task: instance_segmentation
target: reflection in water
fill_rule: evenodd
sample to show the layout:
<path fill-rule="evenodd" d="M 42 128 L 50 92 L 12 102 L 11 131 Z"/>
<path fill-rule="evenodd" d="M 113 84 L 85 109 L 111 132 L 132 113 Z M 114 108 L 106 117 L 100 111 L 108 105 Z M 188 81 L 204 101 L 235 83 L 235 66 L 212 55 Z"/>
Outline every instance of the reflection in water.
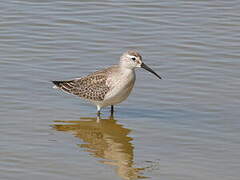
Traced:
<path fill-rule="evenodd" d="M 77 137 L 81 139 L 86 143 L 80 144 L 79 147 L 84 148 L 92 155 L 98 158 L 102 158 L 101 163 L 116 166 L 118 175 L 124 179 L 128 179 L 147 178 L 140 175 L 140 171 L 145 169 L 143 168 L 135 168 L 133 159 L 134 157 L 133 150 L 134 148 L 131 142 L 132 138 L 128 136 L 128 135 L 131 130 L 123 127 L 122 125 L 118 124 L 116 120 L 112 116 L 108 119 L 101 119 L 100 121 L 96 118 L 80 118 L 80 121 L 54 121 L 62 124 L 54 124 L 53 128 L 59 131 L 70 131 Z"/>

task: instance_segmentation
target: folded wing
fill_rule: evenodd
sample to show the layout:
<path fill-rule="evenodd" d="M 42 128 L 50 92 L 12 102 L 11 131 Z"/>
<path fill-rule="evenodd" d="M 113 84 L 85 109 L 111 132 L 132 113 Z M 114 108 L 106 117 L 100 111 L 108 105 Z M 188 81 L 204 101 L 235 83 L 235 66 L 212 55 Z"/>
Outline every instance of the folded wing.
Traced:
<path fill-rule="evenodd" d="M 107 74 L 106 73 L 96 72 L 98 73 L 94 73 L 86 77 L 82 78 L 75 79 L 71 80 L 63 81 L 52 81 L 55 85 L 58 88 L 66 92 L 71 94 L 76 95 L 82 98 L 95 101 L 102 101 L 109 90 L 110 89 L 107 85 L 106 82 L 107 78 Z"/>

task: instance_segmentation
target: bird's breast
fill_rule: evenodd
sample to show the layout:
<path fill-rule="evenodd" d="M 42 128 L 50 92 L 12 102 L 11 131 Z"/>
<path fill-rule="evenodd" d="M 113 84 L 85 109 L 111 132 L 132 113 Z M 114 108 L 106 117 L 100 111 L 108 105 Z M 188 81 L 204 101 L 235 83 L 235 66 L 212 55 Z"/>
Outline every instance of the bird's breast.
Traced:
<path fill-rule="evenodd" d="M 115 73 L 117 74 L 113 74 L 108 78 L 107 83 L 109 85 L 110 89 L 108 93 L 106 95 L 104 99 L 104 100 L 106 103 L 106 105 L 110 105 L 117 104 L 121 102 L 126 99 L 129 95 L 134 85 L 135 81 L 135 74 L 134 70 L 131 70 L 127 71 L 126 69 L 126 71 Z"/>

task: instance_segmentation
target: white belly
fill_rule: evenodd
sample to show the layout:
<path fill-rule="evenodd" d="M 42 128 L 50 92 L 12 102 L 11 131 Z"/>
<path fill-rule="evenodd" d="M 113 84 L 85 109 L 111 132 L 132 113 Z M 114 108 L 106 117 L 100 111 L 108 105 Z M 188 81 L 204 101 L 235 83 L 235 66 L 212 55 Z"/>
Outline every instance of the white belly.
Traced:
<path fill-rule="evenodd" d="M 132 69 L 131 71 L 122 73 L 119 73 L 118 76 L 114 76 L 116 77 L 110 80 L 113 81 L 109 83 L 111 83 L 111 89 L 106 95 L 102 103 L 102 107 L 106 106 L 113 105 L 117 104 L 125 100 L 129 95 L 134 85 L 135 81 L 135 73 Z"/>

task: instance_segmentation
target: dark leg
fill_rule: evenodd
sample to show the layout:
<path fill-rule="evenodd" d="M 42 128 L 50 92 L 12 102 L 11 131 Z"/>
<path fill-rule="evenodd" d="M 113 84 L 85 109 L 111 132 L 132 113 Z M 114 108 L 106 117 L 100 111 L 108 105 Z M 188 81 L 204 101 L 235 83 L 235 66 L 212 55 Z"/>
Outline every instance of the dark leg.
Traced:
<path fill-rule="evenodd" d="M 114 107 L 115 106 L 111 105 L 111 114 L 115 113 L 114 112 Z"/>
<path fill-rule="evenodd" d="M 99 106 L 97 106 L 97 117 L 100 117 L 100 113 L 101 107 Z"/>
<path fill-rule="evenodd" d="M 109 117 L 113 117 L 114 113 L 114 107 L 115 106 L 111 105 L 111 116 Z"/>
<path fill-rule="evenodd" d="M 97 111 L 97 116 L 100 117 L 100 110 Z"/>
<path fill-rule="evenodd" d="M 97 115 L 96 122 L 99 123 L 101 119 L 100 115 L 100 111 L 97 111 Z"/>

